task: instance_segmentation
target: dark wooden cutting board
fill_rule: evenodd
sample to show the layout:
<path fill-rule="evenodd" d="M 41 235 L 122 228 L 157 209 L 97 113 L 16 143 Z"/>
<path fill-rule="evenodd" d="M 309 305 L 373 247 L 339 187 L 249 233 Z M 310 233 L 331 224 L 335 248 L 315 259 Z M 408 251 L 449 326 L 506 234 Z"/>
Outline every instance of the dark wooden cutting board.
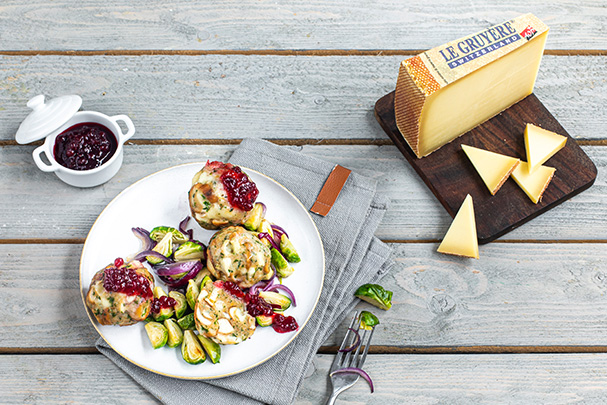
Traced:
<path fill-rule="evenodd" d="M 554 207 L 591 186 L 595 181 L 597 173 L 596 166 L 553 116 L 533 94 L 491 119 L 423 158 L 417 158 L 400 133 L 396 125 L 394 111 L 394 91 L 376 101 L 375 114 L 381 126 L 451 216 L 454 217 L 467 194 L 473 197 L 479 244 L 488 243 Z M 567 145 L 544 164 L 556 168 L 555 176 L 538 204 L 534 204 L 513 179 L 509 179 L 493 197 L 461 148 L 461 143 L 526 160 L 523 131 L 528 122 L 567 137 Z"/>

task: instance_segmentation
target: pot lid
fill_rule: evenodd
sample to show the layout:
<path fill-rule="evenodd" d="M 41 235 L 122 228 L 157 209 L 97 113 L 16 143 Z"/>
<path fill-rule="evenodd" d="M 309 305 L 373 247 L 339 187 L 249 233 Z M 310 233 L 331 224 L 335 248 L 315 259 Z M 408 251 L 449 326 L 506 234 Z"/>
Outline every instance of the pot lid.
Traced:
<path fill-rule="evenodd" d="M 69 120 L 78 110 L 82 103 L 81 97 L 76 95 L 70 95 L 54 98 L 45 102 L 45 95 L 38 95 L 28 101 L 27 106 L 33 110 L 24 120 L 21 124 L 15 136 L 16 140 L 19 144 L 26 144 L 44 138 Z"/>

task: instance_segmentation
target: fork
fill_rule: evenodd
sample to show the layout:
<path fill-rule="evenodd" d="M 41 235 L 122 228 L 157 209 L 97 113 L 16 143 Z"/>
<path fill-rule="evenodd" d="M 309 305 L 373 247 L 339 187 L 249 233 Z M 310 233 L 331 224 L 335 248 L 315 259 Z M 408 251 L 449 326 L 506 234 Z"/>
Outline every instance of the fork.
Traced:
<path fill-rule="evenodd" d="M 352 367 L 362 368 L 366 358 L 374 328 L 371 331 L 363 330 L 361 338 L 360 345 L 356 348 L 355 352 L 346 352 L 340 351 L 354 343 L 355 334 L 351 329 L 361 332 L 359 315 L 357 311 L 354 316 L 342 342 L 339 350 L 330 368 L 330 379 L 333 391 L 326 404 L 327 405 L 333 405 L 340 393 L 353 386 L 359 380 L 360 376 L 356 374 L 343 373 L 331 375 L 334 371 L 345 368 Z M 361 354 L 361 349 L 364 345 L 364 348 Z"/>

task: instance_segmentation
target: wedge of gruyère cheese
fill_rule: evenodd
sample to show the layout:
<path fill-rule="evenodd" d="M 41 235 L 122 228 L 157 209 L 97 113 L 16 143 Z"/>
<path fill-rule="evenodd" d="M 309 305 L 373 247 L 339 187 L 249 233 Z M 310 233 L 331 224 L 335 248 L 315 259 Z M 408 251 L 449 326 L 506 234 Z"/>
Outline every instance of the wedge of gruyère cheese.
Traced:
<path fill-rule="evenodd" d="M 528 123 L 525 129 L 524 135 L 528 167 L 529 172 L 532 173 L 540 167 L 545 162 L 565 146 L 567 139 L 566 137 Z"/>
<path fill-rule="evenodd" d="M 462 144 L 462 148 L 477 171 L 492 195 L 498 191 L 513 171 L 520 163 L 520 159 L 481 149 Z"/>
<path fill-rule="evenodd" d="M 526 14 L 471 35 L 445 44 L 403 61 L 400 66 L 395 95 L 394 105 L 396 122 L 399 130 L 417 157 L 425 156 L 494 116 L 532 93 L 548 33 L 548 27 L 532 14 Z"/>
<path fill-rule="evenodd" d="M 479 259 L 478 242 L 472 196 L 468 194 L 464 200 L 437 250 L 438 252 L 442 253 Z"/>
<path fill-rule="evenodd" d="M 540 165 L 537 169 L 532 172 L 528 171 L 528 162 L 521 162 L 517 168 L 512 172 L 512 176 L 515 181 L 534 203 L 537 204 L 541 199 L 545 191 L 552 179 L 556 170 L 555 168 Z"/>

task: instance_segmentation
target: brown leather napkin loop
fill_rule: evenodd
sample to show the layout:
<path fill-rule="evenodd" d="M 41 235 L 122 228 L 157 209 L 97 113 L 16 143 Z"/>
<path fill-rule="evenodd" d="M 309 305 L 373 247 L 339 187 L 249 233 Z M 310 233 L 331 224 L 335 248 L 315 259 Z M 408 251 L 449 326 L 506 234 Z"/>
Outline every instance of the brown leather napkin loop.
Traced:
<path fill-rule="evenodd" d="M 327 216 L 340 193 L 351 172 L 352 171 L 339 165 L 336 165 L 333 169 L 323 186 L 315 202 L 310 211 L 319 215 L 323 216 Z"/>

